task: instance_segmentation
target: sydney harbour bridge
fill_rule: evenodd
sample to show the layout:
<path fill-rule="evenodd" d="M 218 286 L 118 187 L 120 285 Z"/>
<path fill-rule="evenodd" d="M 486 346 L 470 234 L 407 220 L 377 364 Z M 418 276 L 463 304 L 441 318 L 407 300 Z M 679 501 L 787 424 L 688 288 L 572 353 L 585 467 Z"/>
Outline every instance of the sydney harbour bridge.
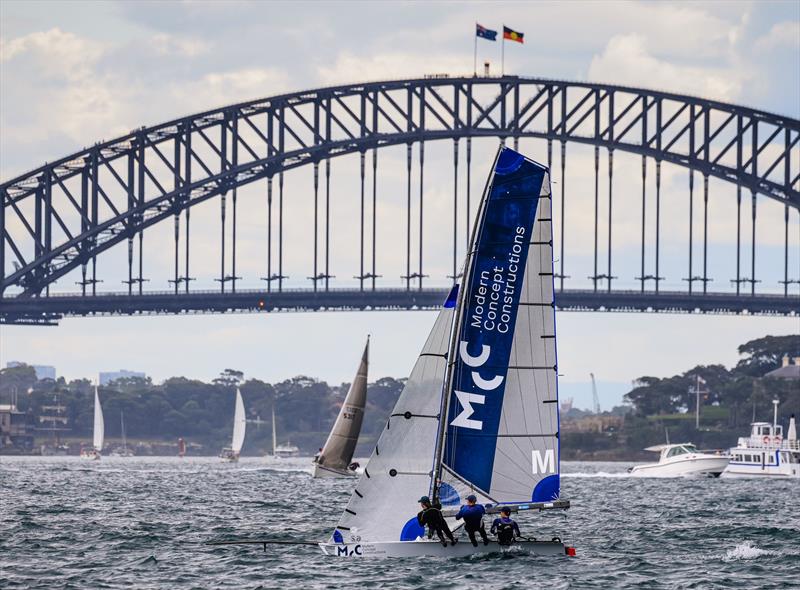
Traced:
<path fill-rule="evenodd" d="M 566 310 L 642 311 L 795 315 L 800 314 L 800 120 L 750 108 L 666 92 L 602 84 L 517 77 L 431 77 L 338 86 L 272 96 L 192 115 L 101 142 L 0 184 L 0 323 L 51 324 L 66 316 L 122 314 L 303 310 L 426 309 L 440 305 L 448 282 L 456 278 L 489 163 L 477 157 L 479 144 L 538 142 L 537 159 L 551 166 L 554 199 L 557 307 Z M 245 287 L 240 233 L 243 222 L 261 228 L 263 248 L 247 261 L 260 267 L 259 288 Z M 337 161 L 352 160 L 351 221 L 331 227 L 343 198 L 336 195 Z M 193 233 L 193 212 L 216 201 L 217 230 Z M 452 154 L 431 173 L 426 174 L 426 159 L 436 145 Z M 676 169 L 683 180 L 680 220 L 674 214 Z M 780 210 L 766 229 L 759 231 L 760 210 Z M 425 243 L 431 229 L 449 242 L 446 249 Z M 355 245 L 352 256 L 337 258 L 343 238 Z M 211 288 L 200 288 L 198 273 L 211 269 Z M 158 228 L 168 228 L 169 241 L 147 239 Z M 288 208 L 301 200 L 307 207 L 287 221 Z M 627 195 L 636 186 L 635 205 L 616 196 L 624 186 Z M 571 272 L 572 261 L 581 258 L 589 273 Z M 721 252 L 712 235 L 724 235 L 730 247 Z M 578 241 L 588 243 L 588 254 L 571 251 Z M 709 209 L 710 193 L 716 190 L 720 205 Z M 435 175 L 438 185 L 434 192 L 424 182 Z M 249 203 L 247 219 L 240 219 L 244 199 Z M 385 223 L 381 208 L 390 208 L 391 223 Z M 147 273 L 156 260 L 159 276 Z M 580 153 L 581 168 L 569 164 Z M 569 224 L 579 216 L 591 224 Z M 640 221 L 631 228 L 631 210 Z M 670 170 L 670 192 L 663 184 Z M 308 239 L 296 237 L 300 225 Z"/>

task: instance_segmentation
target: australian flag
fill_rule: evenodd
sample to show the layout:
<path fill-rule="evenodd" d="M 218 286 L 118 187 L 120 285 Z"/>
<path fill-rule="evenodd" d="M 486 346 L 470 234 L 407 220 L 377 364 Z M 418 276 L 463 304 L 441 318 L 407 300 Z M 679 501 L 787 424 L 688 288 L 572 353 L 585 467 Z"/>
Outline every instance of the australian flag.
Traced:
<path fill-rule="evenodd" d="M 476 36 L 486 39 L 490 41 L 496 41 L 497 31 L 489 29 L 481 25 L 476 23 Z"/>

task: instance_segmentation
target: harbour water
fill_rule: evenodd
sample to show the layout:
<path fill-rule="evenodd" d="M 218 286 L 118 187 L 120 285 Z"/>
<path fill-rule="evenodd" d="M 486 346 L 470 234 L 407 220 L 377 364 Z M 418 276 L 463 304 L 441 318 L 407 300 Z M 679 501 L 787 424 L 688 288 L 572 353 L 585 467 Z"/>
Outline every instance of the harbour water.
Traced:
<path fill-rule="evenodd" d="M 309 459 L 270 460 L 245 457 L 237 466 L 209 458 L 105 458 L 93 464 L 70 457 L 1 457 L 0 468 L 0 588 L 248 588 L 257 589 L 386 587 L 414 589 L 431 588 L 800 588 L 800 488 L 796 481 L 632 479 L 626 473 L 627 463 L 563 463 L 562 496 L 573 501 L 573 508 L 563 514 L 523 515 L 519 519 L 524 534 L 543 539 L 558 535 L 577 548 L 577 558 L 545 558 L 518 551 L 457 559 L 349 560 L 325 557 L 314 546 L 232 546 L 204 546 L 205 540 L 256 537 L 321 541 L 329 535 L 352 490 L 353 480 L 311 480 Z"/>

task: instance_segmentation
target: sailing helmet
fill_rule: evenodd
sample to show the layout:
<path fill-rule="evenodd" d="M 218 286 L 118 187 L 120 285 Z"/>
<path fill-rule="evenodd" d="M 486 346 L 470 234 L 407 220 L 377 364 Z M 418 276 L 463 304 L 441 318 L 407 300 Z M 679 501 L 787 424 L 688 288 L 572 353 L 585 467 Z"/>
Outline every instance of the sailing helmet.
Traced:
<path fill-rule="evenodd" d="M 468 502 L 477 502 L 477 497 L 473 494 L 471 494 L 467 496 L 466 499 Z"/>
<path fill-rule="evenodd" d="M 507 506 L 505 506 L 500 509 L 500 513 L 502 514 L 506 514 L 510 515 L 511 513 L 511 508 Z"/>
<path fill-rule="evenodd" d="M 422 496 L 418 501 L 419 503 L 423 503 L 430 504 L 430 498 L 427 496 Z"/>

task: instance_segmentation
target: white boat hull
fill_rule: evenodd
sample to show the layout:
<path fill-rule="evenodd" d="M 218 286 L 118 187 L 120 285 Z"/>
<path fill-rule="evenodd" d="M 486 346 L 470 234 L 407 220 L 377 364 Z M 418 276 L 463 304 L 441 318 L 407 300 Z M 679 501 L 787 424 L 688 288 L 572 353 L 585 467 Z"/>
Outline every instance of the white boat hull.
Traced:
<path fill-rule="evenodd" d="M 319 465 L 318 463 L 314 463 L 313 476 L 315 478 L 351 478 L 357 476 L 357 472 L 350 470 L 343 470 L 335 469 L 325 466 Z"/>
<path fill-rule="evenodd" d="M 539 555 L 554 555 L 566 556 L 566 546 L 560 541 L 521 541 L 510 546 L 501 546 L 495 541 L 491 541 L 487 546 L 479 542 L 478 547 L 473 547 L 471 543 L 462 541 L 456 544 L 445 547 L 440 542 L 430 541 L 408 541 L 406 542 L 359 543 L 342 544 L 326 543 L 318 543 L 325 555 L 331 556 L 357 558 L 361 557 L 380 558 L 403 557 L 464 557 L 468 555 L 510 551 L 523 551 Z"/>
<path fill-rule="evenodd" d="M 669 461 L 662 463 L 657 463 L 634 466 L 630 472 L 632 477 L 668 478 L 683 477 L 718 477 L 725 469 L 729 462 L 729 457 L 724 456 L 696 455 Z"/>

